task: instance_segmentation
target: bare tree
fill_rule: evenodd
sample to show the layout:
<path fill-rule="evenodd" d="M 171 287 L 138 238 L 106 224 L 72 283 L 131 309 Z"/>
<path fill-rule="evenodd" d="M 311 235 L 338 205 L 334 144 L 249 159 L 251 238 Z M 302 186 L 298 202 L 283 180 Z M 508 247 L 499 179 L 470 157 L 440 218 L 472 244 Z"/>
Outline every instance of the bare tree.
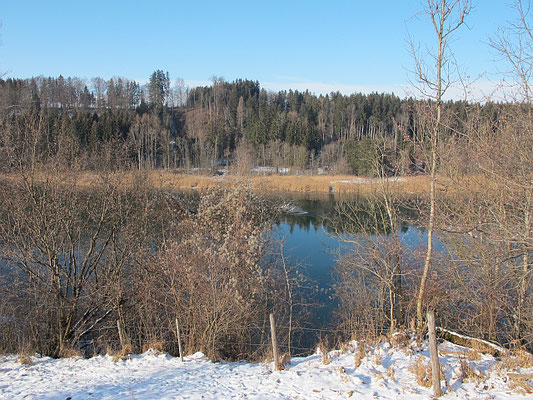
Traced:
<path fill-rule="evenodd" d="M 39 296 L 42 301 L 39 306 L 44 306 L 44 314 L 49 313 L 48 321 L 43 321 L 54 335 L 48 338 L 52 348 L 45 352 L 56 356 L 64 354 L 65 350 L 72 346 L 76 330 L 85 324 L 80 310 L 85 288 L 102 266 L 112 233 L 108 228 L 111 215 L 111 199 L 115 196 L 113 192 L 86 195 L 76 189 L 76 177 L 72 174 L 67 177 L 62 174 L 30 174 L 22 173 L 20 183 L 9 186 L 9 196 L 2 196 L 5 213 L 0 236 L 3 242 L 2 257 L 12 269 L 18 270 L 23 274 L 28 296 Z M 90 309 L 85 310 L 88 316 L 92 316 Z"/>
<path fill-rule="evenodd" d="M 340 303 L 339 312 L 344 325 L 352 334 L 358 331 L 377 336 L 383 332 L 387 325 L 389 333 L 395 332 L 404 322 L 404 292 L 405 288 L 403 282 L 409 253 L 398 237 L 401 221 L 399 196 L 395 194 L 394 180 L 387 180 L 385 161 L 387 150 L 386 137 L 380 137 L 379 156 L 373 160 L 373 169 L 381 182 L 374 196 L 359 202 L 341 202 L 336 208 L 336 216 L 331 225 L 340 241 L 351 245 L 351 250 L 339 257 L 335 270 L 337 281 L 335 285 L 336 295 Z"/>
<path fill-rule="evenodd" d="M 378 197 L 359 203 L 354 202 L 342 204 L 337 210 L 339 218 L 343 220 L 343 226 L 337 231 L 341 241 L 352 246 L 351 250 L 339 257 L 335 270 L 336 279 L 335 292 L 340 304 L 339 311 L 343 325 L 352 334 L 365 332 L 377 337 L 387 329 L 392 334 L 403 322 L 402 302 L 403 294 L 402 282 L 403 276 L 402 267 L 406 262 L 406 249 L 398 240 L 397 210 L 394 205 Z M 393 221 L 388 217 L 392 211 Z"/>
<path fill-rule="evenodd" d="M 268 303 L 268 279 L 260 265 L 265 249 L 264 212 L 258 199 L 241 188 L 233 191 L 211 191 L 201 198 L 197 213 L 181 223 L 178 229 L 178 240 L 167 243 L 167 249 L 161 256 L 161 269 L 164 283 L 170 296 L 171 311 L 179 316 L 184 333 L 186 352 L 203 351 L 214 360 L 223 356 L 230 357 L 236 353 L 252 352 L 247 344 L 253 339 L 262 316 L 266 315 Z"/>
<path fill-rule="evenodd" d="M 533 100 L 533 89 L 531 85 L 533 74 L 533 31 L 531 25 L 531 19 L 532 13 L 530 0 L 515 0 L 514 7 L 517 13 L 517 18 L 507 26 L 500 29 L 494 37 L 488 39 L 491 45 L 509 66 L 509 70 L 505 72 L 510 79 L 510 84 L 512 100 L 527 104 L 531 104 Z"/>
<path fill-rule="evenodd" d="M 532 264 L 533 240 L 532 220 L 533 210 L 533 185 L 531 180 L 533 160 L 533 136 L 530 77 L 532 40 L 528 23 L 530 19 L 529 2 L 515 2 L 518 19 L 508 27 L 500 30 L 490 43 L 509 62 L 510 70 L 505 94 L 508 102 L 494 108 L 494 104 L 470 105 L 466 119 L 462 120 L 462 135 L 446 142 L 446 151 L 439 150 L 441 169 L 453 183 L 452 191 L 443 194 L 436 217 L 438 225 L 450 256 L 435 265 L 440 278 L 438 283 L 443 289 L 441 316 L 444 323 L 465 333 L 512 346 L 525 346 L 530 349 L 533 342 Z"/>
<path fill-rule="evenodd" d="M 423 96 L 433 101 L 428 117 L 430 118 L 430 129 L 427 133 L 427 140 L 430 144 L 429 172 L 430 178 L 429 209 L 427 232 L 427 248 L 424 266 L 420 283 L 417 301 L 417 327 L 420 332 L 424 326 L 423 304 L 429 272 L 431 268 L 433 251 L 433 241 L 436 206 L 436 192 L 438 161 L 438 146 L 443 127 L 442 122 L 443 103 L 442 102 L 443 96 L 453 83 L 453 59 L 450 53 L 450 40 L 453 33 L 463 25 L 471 9 L 471 2 L 467 0 L 427 0 L 426 8 L 421 14 L 430 20 L 434 30 L 436 42 L 435 50 L 421 55 L 411 40 L 411 48 L 415 64 L 415 72 L 416 86 Z"/>
<path fill-rule="evenodd" d="M 252 169 L 254 166 L 254 150 L 251 144 L 247 141 L 245 137 L 242 137 L 237 146 L 234 153 L 234 159 L 232 165 L 232 171 L 233 173 L 242 177 L 250 174 Z"/>
<path fill-rule="evenodd" d="M 105 107 L 106 103 L 106 96 L 107 84 L 105 80 L 99 77 L 98 77 L 91 79 L 92 85 L 92 87 L 95 93 L 96 99 L 96 106 L 97 108 L 101 108 Z"/>

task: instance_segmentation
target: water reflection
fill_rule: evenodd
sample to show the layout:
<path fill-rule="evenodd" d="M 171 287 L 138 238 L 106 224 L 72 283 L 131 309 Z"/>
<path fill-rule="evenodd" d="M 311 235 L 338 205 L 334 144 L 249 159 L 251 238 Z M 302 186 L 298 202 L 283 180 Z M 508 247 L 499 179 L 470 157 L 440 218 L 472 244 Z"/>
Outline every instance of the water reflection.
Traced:
<path fill-rule="evenodd" d="M 357 240 L 362 238 L 362 233 L 374 235 L 378 234 L 397 235 L 401 243 L 409 248 L 424 247 L 426 238 L 424 230 L 417 227 L 411 223 L 416 216 L 407 206 L 398 206 L 400 218 L 396 232 L 391 232 L 391 226 L 386 220 L 386 211 L 383 204 L 354 196 L 315 195 L 310 193 L 305 195 L 295 194 L 287 194 L 279 195 L 280 202 L 293 204 L 307 213 L 303 214 L 283 213 L 275 223 L 275 234 L 285 241 L 285 254 L 295 263 L 302 264 L 305 275 L 316 283 L 317 290 L 316 297 L 321 305 L 312 316 L 319 327 L 329 323 L 336 305 L 331 293 L 332 273 L 338 257 L 350 249 L 351 245 L 341 241 L 342 237 L 350 237 Z"/>

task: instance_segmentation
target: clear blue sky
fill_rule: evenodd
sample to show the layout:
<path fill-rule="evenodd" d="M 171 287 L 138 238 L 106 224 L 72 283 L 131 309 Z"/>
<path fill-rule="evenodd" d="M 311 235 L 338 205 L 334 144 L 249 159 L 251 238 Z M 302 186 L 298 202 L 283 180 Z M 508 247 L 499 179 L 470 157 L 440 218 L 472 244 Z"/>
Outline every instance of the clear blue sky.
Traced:
<path fill-rule="evenodd" d="M 323 0 L 245 1 L 169 0 L 165 1 L 79 0 L 3 0 L 0 10 L 0 70 L 10 77 L 25 78 L 38 75 L 53 76 L 75 76 L 83 78 L 120 76 L 145 82 L 154 69 L 168 71 L 172 79 L 180 77 L 191 85 L 207 82 L 213 74 L 229 80 L 244 78 L 259 80 L 263 87 L 277 90 L 283 88 L 309 89 L 315 92 L 344 91 L 400 91 L 408 84 L 407 71 L 413 65 L 407 46 L 407 31 L 418 42 L 432 36 L 429 21 L 420 21 L 414 16 L 423 6 L 424 0 Z M 509 6 L 510 0 L 476 0 L 467 26 L 457 33 L 454 44 L 457 59 L 471 76 L 494 71 L 494 55 L 489 49 L 486 38 L 515 16 Z M 483 77 L 483 81 L 490 78 L 490 74 Z"/>

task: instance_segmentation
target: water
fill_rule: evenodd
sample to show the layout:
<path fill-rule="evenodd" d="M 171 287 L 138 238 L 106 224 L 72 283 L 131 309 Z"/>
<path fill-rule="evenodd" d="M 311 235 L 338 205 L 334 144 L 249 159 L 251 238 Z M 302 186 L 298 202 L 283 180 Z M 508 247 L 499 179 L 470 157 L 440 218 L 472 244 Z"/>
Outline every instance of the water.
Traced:
<path fill-rule="evenodd" d="M 284 194 L 282 198 L 284 202 L 288 202 L 300 208 L 306 214 L 293 214 L 285 213 L 282 219 L 275 227 L 275 235 L 284 240 L 285 255 L 291 263 L 299 265 L 304 275 L 314 282 L 316 299 L 319 304 L 313 312 L 313 318 L 316 326 L 327 326 L 332 320 L 336 304 L 332 294 L 333 272 L 338 256 L 350 250 L 351 246 L 341 241 L 337 236 L 332 233 L 331 220 L 334 216 L 336 205 L 340 202 L 362 202 L 363 200 L 354 196 L 335 196 L 331 194 Z M 390 233 L 397 235 L 401 243 L 412 249 L 417 248 L 424 249 L 427 237 L 424 230 L 404 222 L 398 232 Z"/>

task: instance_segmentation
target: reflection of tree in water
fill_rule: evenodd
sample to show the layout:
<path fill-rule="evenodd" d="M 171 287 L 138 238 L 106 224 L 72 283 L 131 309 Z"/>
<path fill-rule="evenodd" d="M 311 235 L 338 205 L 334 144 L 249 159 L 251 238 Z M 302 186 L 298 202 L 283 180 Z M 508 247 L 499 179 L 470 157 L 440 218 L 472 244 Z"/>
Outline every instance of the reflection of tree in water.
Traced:
<path fill-rule="evenodd" d="M 277 223 L 287 223 L 290 227 L 290 232 L 292 233 L 295 226 L 306 231 L 310 231 L 311 227 L 316 231 L 321 228 L 326 226 L 326 222 L 335 212 L 335 208 L 338 201 L 331 195 L 329 196 L 315 199 L 307 198 L 300 198 L 290 199 L 289 201 L 299 207 L 307 213 L 305 214 L 299 214 L 283 213 Z"/>
<path fill-rule="evenodd" d="M 300 215 L 291 214 L 286 213 L 286 214 L 281 216 L 280 220 L 278 221 L 278 225 L 281 223 L 285 223 L 289 225 L 290 229 L 290 233 L 292 234 L 295 226 L 301 229 L 306 231 L 310 231 L 311 227 L 316 231 L 322 226 L 315 216 L 310 214 Z"/>
<path fill-rule="evenodd" d="M 338 234 L 357 235 L 361 233 L 384 234 L 391 235 L 391 225 L 388 221 L 386 205 L 383 201 L 375 200 L 358 200 L 360 201 L 342 202 L 337 204 L 335 208 L 335 212 L 332 217 L 328 221 L 328 230 Z"/>
<path fill-rule="evenodd" d="M 329 233 L 356 235 L 360 233 L 372 231 L 376 234 L 391 234 L 390 225 L 384 223 L 382 216 L 386 213 L 385 204 L 377 200 L 371 201 L 361 198 L 349 200 L 338 200 L 331 195 L 327 198 L 313 199 L 300 199 L 291 201 L 308 213 L 300 214 L 282 213 L 276 222 L 277 226 L 282 223 L 288 224 L 292 234 L 295 226 L 308 232 L 312 228 L 316 231 L 322 227 Z M 399 229 L 402 233 L 406 233 L 410 227 L 409 221 L 414 219 L 413 211 L 398 204 L 397 207 L 402 218 Z"/>
<path fill-rule="evenodd" d="M 383 233 L 390 234 L 390 228 L 382 223 L 376 225 L 375 220 L 383 221 L 383 218 L 375 218 L 385 212 L 385 205 L 377 199 L 371 201 L 367 198 L 363 198 L 352 195 L 341 196 L 328 193 L 295 193 L 274 195 L 270 193 L 263 196 L 271 202 L 274 208 L 279 207 L 284 204 L 294 204 L 303 210 L 305 214 L 285 212 L 274 213 L 273 220 L 274 225 L 288 224 L 291 235 L 296 227 L 309 233 L 312 228 L 315 232 L 322 228 L 332 234 L 338 233 L 354 235 L 367 231 L 370 227 L 377 233 Z M 411 208 L 402 203 L 397 205 L 401 219 L 399 230 L 404 234 L 410 229 L 416 228 L 423 232 L 423 228 L 418 228 L 409 222 L 415 220 L 416 216 Z M 177 194 L 191 212 L 195 213 L 200 194 L 195 191 L 178 191 Z"/>

